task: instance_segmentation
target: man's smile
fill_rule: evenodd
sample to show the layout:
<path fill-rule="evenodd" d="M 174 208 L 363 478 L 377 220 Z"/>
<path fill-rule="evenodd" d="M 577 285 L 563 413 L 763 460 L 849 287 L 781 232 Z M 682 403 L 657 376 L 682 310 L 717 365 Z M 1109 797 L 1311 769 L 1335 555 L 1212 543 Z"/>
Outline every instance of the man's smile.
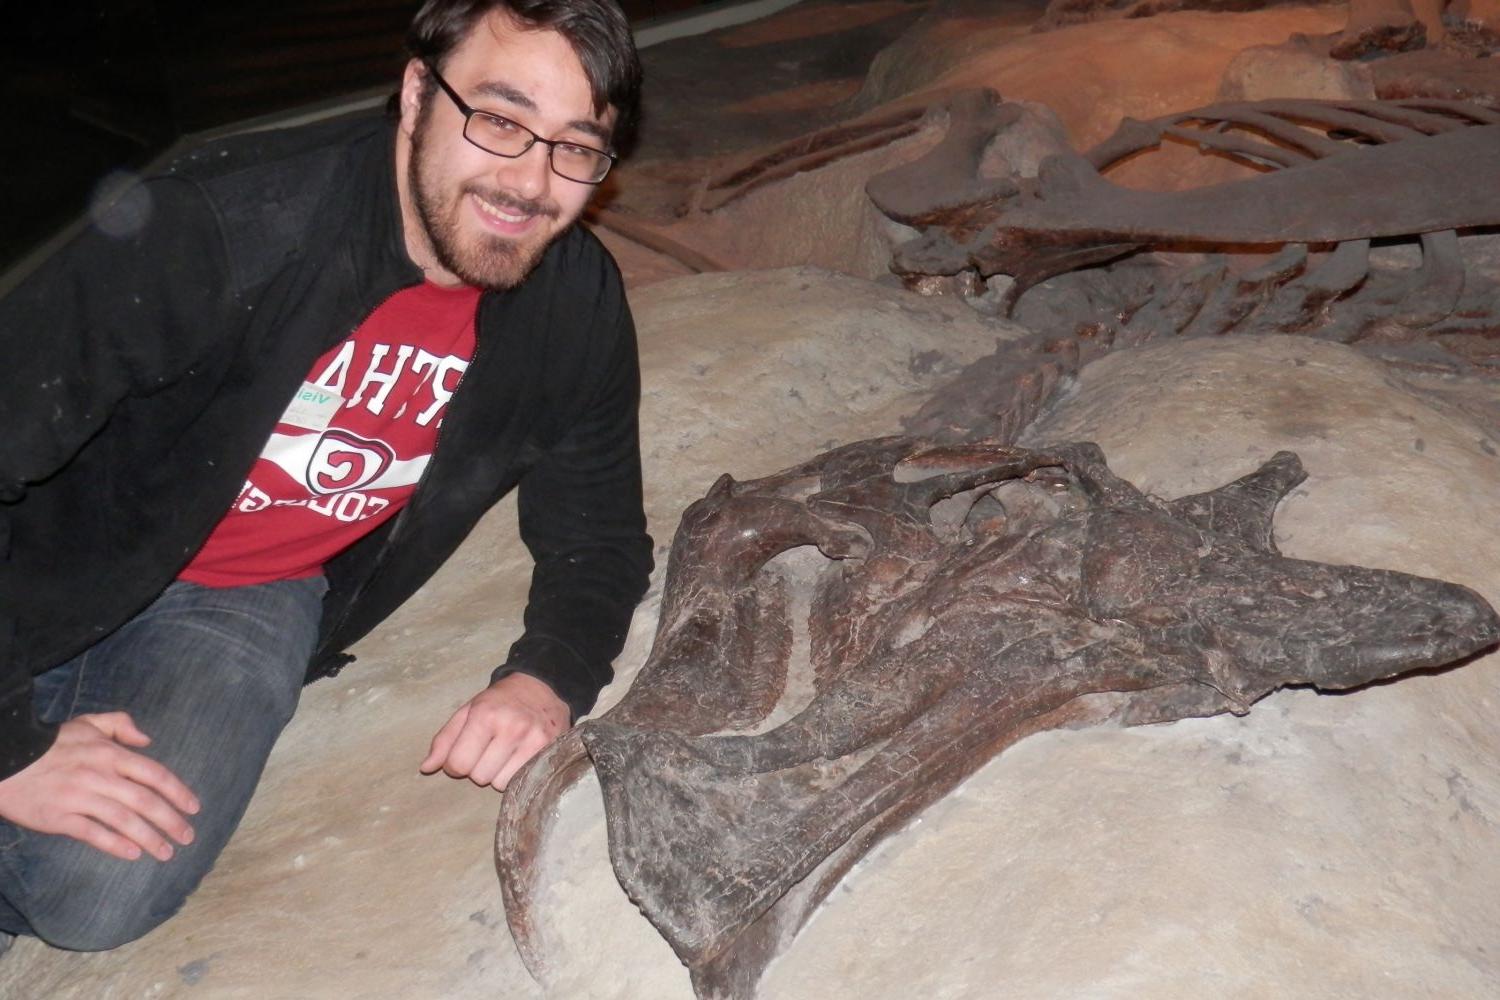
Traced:
<path fill-rule="evenodd" d="M 504 196 L 486 195 L 470 189 L 467 193 L 481 221 L 490 229 L 512 237 L 524 235 L 529 232 L 542 220 L 555 217 L 556 211 L 538 203 L 530 203 Z"/>

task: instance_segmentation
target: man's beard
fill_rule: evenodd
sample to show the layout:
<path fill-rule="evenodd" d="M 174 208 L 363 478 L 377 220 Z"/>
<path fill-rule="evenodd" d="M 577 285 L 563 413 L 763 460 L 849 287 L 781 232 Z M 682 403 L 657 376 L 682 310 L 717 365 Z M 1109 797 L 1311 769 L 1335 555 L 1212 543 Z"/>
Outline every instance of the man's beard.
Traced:
<path fill-rule="evenodd" d="M 486 189 L 473 180 L 465 184 L 449 199 L 445 200 L 440 179 L 427 179 L 423 171 L 431 115 L 429 103 L 421 112 L 413 132 L 408 168 L 408 188 L 431 249 L 441 266 L 468 285 L 488 290 L 504 290 L 520 284 L 536 266 L 551 240 L 539 235 L 530 240 L 513 240 L 494 234 L 483 234 L 466 241 L 459 223 L 461 201 L 471 194 L 516 213 L 534 214 L 552 219 L 557 219 L 559 209 L 554 203 L 528 200 L 500 191 Z"/>

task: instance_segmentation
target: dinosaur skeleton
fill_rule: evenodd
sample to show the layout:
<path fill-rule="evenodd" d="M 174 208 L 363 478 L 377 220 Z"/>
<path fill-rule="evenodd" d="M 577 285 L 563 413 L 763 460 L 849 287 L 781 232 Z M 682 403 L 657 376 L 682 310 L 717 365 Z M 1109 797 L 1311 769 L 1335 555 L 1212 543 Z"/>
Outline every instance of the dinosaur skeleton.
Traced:
<path fill-rule="evenodd" d="M 986 441 L 936 447 L 912 438 L 888 438 L 847 445 L 771 477 L 739 484 L 726 476 L 686 512 L 673 544 L 655 645 L 635 684 L 615 708 L 565 734 L 518 775 L 503 800 L 496 853 L 511 931 L 529 968 L 543 978 L 547 967 L 534 927 L 536 859 L 559 796 L 593 763 L 603 788 L 612 862 L 622 885 L 687 964 L 700 997 L 752 998 L 761 972 L 854 863 L 884 837 L 1006 747 L 1038 730 L 1109 722 L 1128 725 L 1247 710 L 1255 700 L 1288 683 L 1337 690 L 1463 657 L 1500 638 L 1500 620 L 1480 597 L 1459 586 L 1393 572 L 1287 559 L 1276 551 L 1270 527 L 1276 502 L 1304 478 L 1296 456 L 1280 452 L 1259 470 L 1209 493 L 1163 503 L 1112 474 L 1096 446 L 1070 443 L 1037 453 Z M 803 556 L 801 578 L 776 556 Z"/>
<path fill-rule="evenodd" d="M 904 275 L 949 275 L 973 268 L 983 278 L 1000 273 L 1016 277 L 1011 299 L 1049 277 L 1149 247 L 1204 249 L 1355 243 L 1376 238 L 1432 234 L 1429 244 L 1450 247 L 1457 229 L 1500 224 L 1500 191 L 1495 185 L 1453 183 L 1455 177 L 1485 177 L 1500 170 L 1500 112 L 1458 102 L 1288 100 L 1222 104 L 1143 122 L 1127 119 L 1114 135 L 1086 153 L 1049 156 L 1035 178 L 1004 177 L 969 186 L 970 197 L 954 199 L 951 186 L 936 190 L 924 179 L 932 175 L 976 177 L 983 148 L 975 140 L 985 123 L 1001 119 L 999 97 L 988 91 L 967 93 L 950 102 L 950 138 L 913 163 L 870 179 L 866 192 L 891 219 L 922 229 L 922 236 L 897 249 L 893 269 Z M 1157 147 L 1167 136 L 1269 171 L 1253 178 L 1181 192 L 1138 191 L 1112 184 L 1101 172 L 1127 158 Z M 1347 273 L 1352 251 L 1339 259 L 1333 269 Z"/>
<path fill-rule="evenodd" d="M 977 363 L 906 424 L 910 431 L 948 441 L 987 435 L 1012 441 L 1068 375 L 1106 351 L 1166 336 L 1220 335 L 1233 332 L 1301 334 L 1350 344 L 1395 364 L 1447 371 L 1500 373 L 1500 287 L 1465 264 L 1459 231 L 1500 224 L 1500 186 L 1454 183 L 1454 177 L 1485 177 L 1500 171 L 1500 112 L 1466 103 L 1436 100 L 1335 102 L 1291 100 L 1222 104 L 1144 122 L 1127 120 L 1113 136 L 1083 154 L 1067 152 L 1045 159 L 1036 177 L 980 176 L 987 143 L 1017 115 L 991 92 L 971 90 L 949 101 L 949 135 L 922 159 L 871 179 L 866 190 L 884 213 L 919 230 L 919 236 L 897 249 L 892 268 L 912 282 L 953 281 L 960 290 L 978 291 L 995 274 L 1015 278 L 995 307 L 1040 332 Z M 1181 192 L 1132 191 L 1111 183 L 1102 173 L 1170 138 L 1265 171 L 1249 179 Z M 1416 237 L 1421 266 L 1375 262 L 1373 242 L 1393 237 Z M 1142 250 L 1194 251 L 1208 254 L 1183 266 Z M 933 187 L 928 177 L 964 178 Z"/>
<path fill-rule="evenodd" d="M 779 144 L 745 162 L 732 165 L 705 178 L 695 195 L 693 209 L 709 213 L 721 208 L 768 184 L 819 168 L 849 156 L 888 145 L 917 133 L 929 111 L 922 105 L 898 105 Z"/>

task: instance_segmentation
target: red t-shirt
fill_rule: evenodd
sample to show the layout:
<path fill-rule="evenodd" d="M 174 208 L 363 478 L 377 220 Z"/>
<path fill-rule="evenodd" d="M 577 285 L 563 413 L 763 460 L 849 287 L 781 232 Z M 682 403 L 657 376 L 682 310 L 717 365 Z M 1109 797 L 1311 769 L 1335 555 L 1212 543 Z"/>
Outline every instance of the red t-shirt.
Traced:
<path fill-rule="evenodd" d="M 478 288 L 446 289 L 428 283 L 398 292 L 378 307 L 349 338 L 320 358 L 287 408 L 230 510 L 179 578 L 217 588 L 315 576 L 326 561 L 396 514 L 410 497 L 430 457 L 446 405 L 473 355 Z"/>

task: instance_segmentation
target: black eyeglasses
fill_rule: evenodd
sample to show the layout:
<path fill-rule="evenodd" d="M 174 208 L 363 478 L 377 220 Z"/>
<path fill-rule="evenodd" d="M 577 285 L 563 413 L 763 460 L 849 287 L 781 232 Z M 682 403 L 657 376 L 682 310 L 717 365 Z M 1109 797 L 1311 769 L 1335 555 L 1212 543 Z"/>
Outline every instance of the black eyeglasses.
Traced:
<path fill-rule="evenodd" d="M 617 159 L 615 154 L 573 142 L 546 139 L 520 124 L 499 115 L 475 109 L 467 104 L 430 63 L 424 63 L 425 68 L 465 117 L 463 137 L 477 147 L 491 154 L 508 158 L 521 157 L 538 141 L 548 146 L 550 166 L 553 172 L 567 180 L 591 185 L 601 183 Z"/>

